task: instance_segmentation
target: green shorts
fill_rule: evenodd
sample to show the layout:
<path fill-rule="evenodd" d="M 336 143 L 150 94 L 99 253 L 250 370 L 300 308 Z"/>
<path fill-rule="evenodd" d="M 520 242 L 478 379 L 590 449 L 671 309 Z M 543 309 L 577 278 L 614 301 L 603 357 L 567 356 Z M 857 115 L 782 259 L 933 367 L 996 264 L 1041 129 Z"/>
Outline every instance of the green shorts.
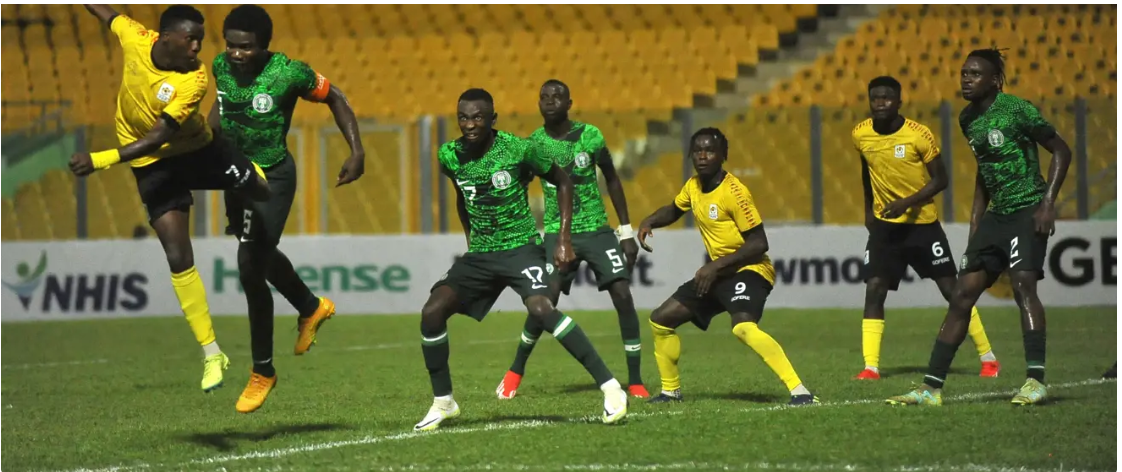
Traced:
<path fill-rule="evenodd" d="M 603 291 L 616 281 L 630 279 L 625 256 L 614 231 L 606 227 L 591 232 L 571 234 L 571 241 L 576 259 L 568 265 L 567 270 L 553 270 L 552 261 L 558 238 L 556 233 L 547 233 L 544 238 L 549 272 L 548 284 L 560 283 L 562 292 L 568 296 L 573 282 L 577 275 L 581 261 L 585 261 L 595 276 L 599 290 Z"/>
<path fill-rule="evenodd" d="M 447 285 L 455 291 L 459 302 L 456 312 L 468 315 L 477 320 L 482 321 L 501 294 L 508 287 L 513 289 L 523 300 L 535 295 L 549 296 L 549 291 L 546 281 L 547 271 L 544 246 L 531 243 L 514 249 L 493 252 L 477 253 L 469 252 L 457 259 L 449 270 L 432 288 L 430 292 L 441 286 Z"/>
<path fill-rule="evenodd" d="M 1035 271 L 1038 279 L 1044 279 L 1044 267 L 1048 236 L 1036 233 L 1033 216 L 1038 204 L 1015 211 L 1008 215 L 986 212 L 979 222 L 975 233 L 969 240 L 960 265 L 960 274 L 970 273 L 985 269 L 989 277 L 989 286 L 1005 271 Z"/>
<path fill-rule="evenodd" d="M 227 190 L 224 196 L 228 223 L 225 234 L 237 236 L 240 242 L 276 247 L 279 243 L 294 201 L 297 187 L 297 171 L 293 156 L 287 155 L 282 161 L 270 167 L 263 169 L 272 193 L 270 200 L 260 202 L 250 201 Z"/>

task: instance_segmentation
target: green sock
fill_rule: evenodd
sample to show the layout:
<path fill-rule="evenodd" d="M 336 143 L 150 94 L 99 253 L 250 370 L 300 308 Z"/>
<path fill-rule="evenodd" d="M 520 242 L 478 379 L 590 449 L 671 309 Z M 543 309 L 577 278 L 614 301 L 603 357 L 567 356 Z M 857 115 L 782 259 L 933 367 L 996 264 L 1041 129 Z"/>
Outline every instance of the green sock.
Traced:
<path fill-rule="evenodd" d="M 1027 370 L 1027 377 L 1035 379 L 1043 384 L 1045 371 L 1046 335 L 1045 331 L 1041 330 L 1035 331 L 1027 331 L 1023 333 L 1024 348 Z"/>
<path fill-rule="evenodd" d="M 589 339 L 575 321 L 555 309 L 553 313 L 543 319 L 547 326 L 554 326 L 551 333 L 573 357 L 577 359 L 593 377 L 597 385 L 602 385 L 614 378 L 592 345 Z"/>
<path fill-rule="evenodd" d="M 511 371 L 519 375 L 524 375 L 526 363 L 543 331 L 541 325 L 531 316 L 527 316 L 524 326 L 524 330 L 521 336 L 519 345 L 516 351 L 516 356 L 509 371 Z"/>
<path fill-rule="evenodd" d="M 928 372 L 924 379 L 924 383 L 930 387 L 938 389 L 942 388 L 959 345 L 944 342 L 936 339 L 934 347 L 930 358 Z"/>
<path fill-rule="evenodd" d="M 617 307 L 621 336 L 623 341 L 627 364 L 628 371 L 629 385 L 642 385 L 642 377 L 640 372 L 641 358 L 641 342 L 640 338 L 638 317 L 632 304 L 628 304 L 622 307 Z"/>
<path fill-rule="evenodd" d="M 422 349 L 426 367 L 429 373 L 434 396 L 439 397 L 452 394 L 452 384 L 448 362 L 450 350 L 448 340 L 448 335 L 446 329 L 434 335 L 427 335 L 422 328 Z"/>

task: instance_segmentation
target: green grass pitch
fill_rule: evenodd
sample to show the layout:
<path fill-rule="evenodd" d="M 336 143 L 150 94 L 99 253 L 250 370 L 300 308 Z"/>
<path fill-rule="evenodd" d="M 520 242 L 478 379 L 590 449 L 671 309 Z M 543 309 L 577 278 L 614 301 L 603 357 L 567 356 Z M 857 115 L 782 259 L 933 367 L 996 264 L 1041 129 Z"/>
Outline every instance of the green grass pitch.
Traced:
<path fill-rule="evenodd" d="M 788 394 L 773 373 L 730 333 L 727 314 L 715 320 L 709 333 L 683 326 L 682 380 L 686 403 L 655 406 L 633 400 L 627 424 L 607 427 L 591 419 L 602 411 L 602 396 L 583 369 L 548 336 L 538 345 L 516 399 L 497 401 L 494 390 L 512 359 L 523 319 L 518 313 L 494 313 L 481 324 L 459 315 L 450 321 L 451 364 L 456 396 L 464 415 L 431 434 L 410 432 L 432 403 L 419 345 L 418 316 L 338 316 L 323 326 L 318 345 L 303 357 L 292 356 L 295 318 L 279 317 L 275 336 L 279 384 L 261 411 L 240 416 L 233 407 L 250 371 L 248 325 L 243 317 L 216 317 L 218 340 L 233 361 L 223 388 L 209 395 L 200 392 L 201 353 L 183 319 L 173 318 L 3 324 L 2 467 L 4 471 L 93 470 L 308 470 L 312 471 L 621 470 L 959 471 L 963 472 L 1117 470 L 1116 383 L 1094 380 L 1116 360 L 1116 307 L 1048 309 L 1048 379 L 1051 404 L 1017 409 L 1008 401 L 1024 379 L 1023 349 L 1015 307 L 982 309 L 983 320 L 1003 368 L 1000 379 L 980 379 L 974 345 L 967 339 L 955 361 L 941 409 L 884 406 L 883 398 L 905 392 L 920 381 L 944 310 L 889 310 L 882 352 L 883 380 L 873 383 L 850 380 L 863 367 L 858 310 L 768 310 L 761 326 L 781 343 L 805 383 L 824 402 L 818 407 L 782 409 Z M 572 312 L 618 378 L 625 379 L 625 358 L 613 312 Z M 648 327 L 643 320 L 643 376 L 650 391 L 657 392 L 659 384 Z"/>

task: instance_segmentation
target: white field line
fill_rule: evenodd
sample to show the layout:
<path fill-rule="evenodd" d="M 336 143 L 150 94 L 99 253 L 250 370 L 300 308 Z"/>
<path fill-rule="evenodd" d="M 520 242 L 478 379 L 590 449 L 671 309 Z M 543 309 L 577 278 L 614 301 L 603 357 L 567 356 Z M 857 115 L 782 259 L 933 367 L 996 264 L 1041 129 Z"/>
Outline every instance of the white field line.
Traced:
<path fill-rule="evenodd" d="M 607 464 L 601 463 L 556 465 L 489 463 L 469 465 L 442 465 L 432 466 L 421 464 L 410 464 L 398 466 L 363 466 L 356 470 L 386 472 L 434 472 L 457 471 L 538 471 L 545 470 L 584 471 L 656 471 L 697 470 L 748 471 L 765 470 L 819 472 L 855 472 L 866 471 L 893 472 L 1094 472 L 1089 470 L 1068 468 L 1061 465 L 1056 468 L 1045 469 L 977 464 L 953 465 L 912 465 L 892 467 L 871 467 L 852 464 L 828 464 L 765 462 L 742 463 L 694 462 L 682 462 L 655 464 L 639 464 L 625 463 Z M 239 470 L 250 470 L 276 472 L 286 470 L 282 464 L 273 466 Z M 351 469 L 334 467 L 330 470 L 353 470 Z M 224 467 L 215 469 L 225 471 Z"/>
<path fill-rule="evenodd" d="M 60 367 L 110 363 L 110 360 L 107 359 L 92 359 L 88 360 L 82 360 L 55 362 L 12 364 L 3 365 L 2 368 L 6 370 L 11 369 L 16 369 L 23 370 L 35 368 Z"/>
<path fill-rule="evenodd" d="M 272 459 L 351 446 L 375 444 L 424 438 L 429 436 L 507 430 L 533 429 L 575 423 L 593 423 L 600 419 L 596 416 L 586 416 L 556 422 L 539 420 L 489 424 L 484 426 L 463 428 L 450 427 L 426 433 L 407 432 L 381 436 L 369 436 L 347 440 L 316 443 L 246 453 L 218 455 L 176 464 L 151 464 L 143 463 L 92 469 L 88 468 L 71 469 L 65 472 L 125 472 L 159 468 L 182 470 L 254 459 Z M 863 466 L 842 464 L 751 463 L 739 464 L 686 463 L 672 464 L 593 464 L 561 466 L 562 470 L 695 470 L 700 469 L 741 470 L 763 469 L 813 471 L 855 471 L 874 470 Z M 1074 469 L 1036 469 L 989 465 L 968 464 L 964 465 L 912 465 L 886 469 L 879 467 L 875 469 L 897 472 L 1079 472 Z M 979 392 L 945 396 L 944 400 L 968 400 L 1010 395 L 1010 391 Z M 1090 379 L 1084 381 L 1053 384 L 1048 387 L 1053 390 L 1113 383 L 1113 380 Z M 817 407 L 841 407 L 878 403 L 884 400 L 858 400 L 820 403 Z M 678 415 L 685 413 L 679 409 L 629 414 L 630 418 Z M 405 465 L 394 468 L 362 467 L 366 470 L 448 470 L 439 468 L 430 469 L 423 465 Z M 743 412 L 767 412 L 791 409 L 785 406 L 750 408 L 739 410 Z M 483 465 L 481 470 L 508 470 L 510 466 L 495 464 L 495 469 L 490 469 L 491 465 Z M 473 470 L 458 465 L 454 470 Z"/>

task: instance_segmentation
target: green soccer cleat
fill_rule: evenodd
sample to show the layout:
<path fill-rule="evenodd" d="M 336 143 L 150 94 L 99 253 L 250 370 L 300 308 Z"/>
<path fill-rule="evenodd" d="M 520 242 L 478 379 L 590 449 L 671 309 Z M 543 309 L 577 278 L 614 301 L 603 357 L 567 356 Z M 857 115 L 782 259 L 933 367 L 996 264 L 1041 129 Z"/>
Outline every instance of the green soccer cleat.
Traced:
<path fill-rule="evenodd" d="M 1017 395 L 1012 399 L 1012 404 L 1020 406 L 1040 404 L 1045 402 L 1047 397 L 1046 386 L 1035 379 L 1029 378 L 1021 388 Z"/>
<path fill-rule="evenodd" d="M 228 368 L 230 362 L 228 358 L 225 354 L 221 352 L 204 358 L 204 371 L 201 383 L 201 387 L 204 393 L 208 393 L 222 386 L 223 384 L 223 371 Z"/>
<path fill-rule="evenodd" d="M 886 403 L 892 405 L 909 405 L 932 406 L 942 406 L 941 390 L 932 388 L 925 384 L 906 394 L 892 397 L 886 399 Z"/>

